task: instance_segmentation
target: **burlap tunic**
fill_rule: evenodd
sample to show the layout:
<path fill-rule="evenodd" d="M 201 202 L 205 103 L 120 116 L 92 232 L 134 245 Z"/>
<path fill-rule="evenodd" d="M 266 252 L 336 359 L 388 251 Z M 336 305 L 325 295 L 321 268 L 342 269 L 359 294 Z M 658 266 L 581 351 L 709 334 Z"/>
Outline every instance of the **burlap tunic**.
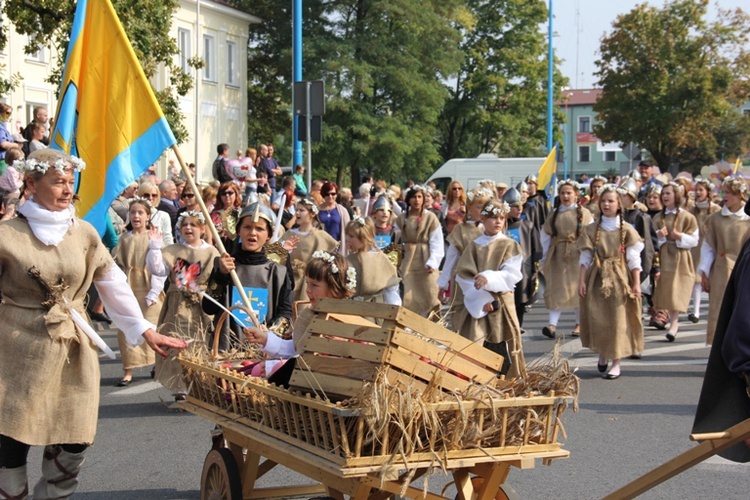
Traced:
<path fill-rule="evenodd" d="M 196 339 L 202 341 L 206 340 L 206 334 L 212 326 L 212 318 L 203 312 L 201 304 L 201 298 L 196 293 L 180 290 L 175 282 L 176 276 L 174 265 L 179 257 L 191 264 L 201 262 L 201 273 L 198 279 L 198 283 L 201 290 L 205 291 L 213 266 L 215 258 L 220 256 L 216 247 L 205 245 L 201 248 L 194 248 L 181 244 L 172 244 L 162 250 L 162 257 L 169 271 L 168 279 L 169 287 L 159 318 L 158 324 L 160 333 L 185 339 Z M 182 379 L 180 364 L 176 358 L 177 352 L 171 349 L 168 358 L 164 359 L 160 357 L 156 357 L 156 379 L 167 388 L 173 391 L 184 391 L 185 387 Z"/>
<path fill-rule="evenodd" d="M 588 202 L 585 207 L 586 208 L 590 211 L 594 220 L 598 220 L 601 214 L 601 211 L 599 207 L 599 199 L 592 201 Z"/>
<path fill-rule="evenodd" d="M 281 243 L 294 236 L 298 236 L 300 239 L 295 249 L 291 251 L 289 258 L 291 262 L 291 268 L 293 272 L 294 286 L 294 301 L 304 301 L 308 300 L 306 293 L 305 269 L 307 264 L 312 258 L 312 254 L 318 250 L 323 250 L 327 252 L 333 252 L 340 243 L 334 239 L 325 231 L 316 229 L 312 229 L 307 235 L 294 230 L 285 233 L 280 239 Z"/>
<path fill-rule="evenodd" d="M 465 248 L 478 237 L 482 235 L 483 230 L 481 225 L 475 222 L 464 222 L 454 227 L 453 231 L 447 236 L 446 241 L 458 251 L 459 255 L 462 255 Z M 465 313 L 463 293 L 460 287 L 455 282 L 456 267 L 451 270 L 450 283 L 452 300 L 451 301 L 449 316 L 451 319 L 451 324 L 454 325 L 453 318 L 459 313 Z M 458 331 L 458 327 L 454 327 L 454 331 Z"/>
<path fill-rule="evenodd" d="M 473 341 L 487 341 L 495 344 L 506 340 L 514 363 L 508 376 L 513 377 L 525 372 L 525 364 L 523 356 L 520 328 L 515 307 L 514 290 L 502 293 L 489 292 L 498 301 L 500 309 L 492 312 L 479 319 L 474 318 L 465 307 L 453 315 L 454 329 L 462 336 Z M 503 236 L 486 245 L 480 245 L 473 241 L 465 249 L 456 266 L 456 276 L 472 281 L 478 273 L 486 270 L 499 271 L 506 260 L 522 254 L 520 245 L 513 240 Z"/>
<path fill-rule="evenodd" d="M 682 312 L 687 311 L 692 295 L 692 291 L 695 280 L 695 271 L 690 250 L 677 247 L 675 241 L 667 239 L 666 243 L 662 244 L 659 250 L 660 254 L 660 277 L 656 283 L 653 298 L 654 308 Z M 676 214 L 668 214 L 665 219 L 663 211 L 656 214 L 654 218 L 654 226 L 657 231 L 666 226 L 669 231 L 673 229 L 680 233 L 693 234 L 698 228 L 697 222 L 694 216 L 685 210 L 681 210 Z"/>
<path fill-rule="evenodd" d="M 384 295 L 385 289 L 397 285 L 400 281 L 395 267 L 388 257 L 382 251 L 373 251 L 369 252 L 363 252 L 351 253 L 347 256 L 347 260 L 351 266 L 355 269 L 357 283 L 354 299 L 374 303 L 384 303 Z"/>
<path fill-rule="evenodd" d="M 553 214 L 549 216 L 543 228 L 544 232 L 551 237 L 551 242 L 548 250 L 543 268 L 543 273 L 546 280 L 546 286 L 544 294 L 545 304 L 548 310 L 572 309 L 579 307 L 578 292 L 578 280 L 580 252 L 576 245 L 576 231 L 578 224 L 576 208 L 558 212 L 555 224 L 558 234 L 552 238 L 552 221 L 556 219 Z M 586 208 L 582 208 L 582 223 L 583 229 L 592 222 L 592 215 Z"/>
<path fill-rule="evenodd" d="M 428 273 L 425 266 L 430 256 L 429 240 L 433 231 L 441 230 L 439 221 L 435 215 L 428 210 L 424 210 L 421 217 L 407 216 L 408 211 L 400 215 L 397 220 L 397 224 L 401 230 L 402 242 L 404 246 L 404 256 L 400 269 L 404 287 L 403 306 L 412 311 L 425 317 L 439 308 L 437 279 L 439 274 L 436 264 L 433 273 Z"/>
<path fill-rule="evenodd" d="M 714 250 L 715 258 L 710 270 L 709 279 L 710 288 L 709 297 L 709 308 L 707 330 L 707 344 L 712 344 L 716 328 L 717 320 L 728 282 L 738 256 L 744 244 L 750 236 L 750 220 L 741 220 L 723 215 L 719 212 L 708 217 L 704 229 L 705 242 Z"/>
<path fill-rule="evenodd" d="M 147 232 L 139 235 L 128 232 L 120 237 L 117 245 L 112 252 L 115 262 L 123 271 L 143 313 L 145 319 L 152 323 L 157 324 L 164 298 L 164 293 L 160 292 L 158 302 L 149 307 L 145 299 L 151 288 L 151 274 L 146 267 L 146 257 L 149 247 L 149 238 Z M 124 333 L 118 329 L 118 343 L 122 359 L 123 369 L 130 369 L 155 364 L 155 352 L 144 342 L 137 347 L 132 347 L 127 341 Z"/>
<path fill-rule="evenodd" d="M 98 415 L 100 378 L 99 353 L 96 346 L 73 322 L 69 315 L 58 304 L 48 310 L 40 304 L 49 298 L 39 282 L 29 277 L 28 270 L 35 266 L 47 281 L 56 286 L 62 278 L 70 287 L 62 294 L 78 312 L 86 317 L 85 298 L 92 281 L 101 277 L 113 264 L 111 256 L 93 226 L 77 219 L 57 246 L 46 246 L 34 236 L 25 218 L 20 217 L 0 224 L 0 288 L 3 292 L 3 300 L 0 306 L 0 433 L 32 446 L 66 443 L 93 443 Z"/>
<path fill-rule="evenodd" d="M 721 210 L 721 207 L 715 203 L 709 202 L 708 207 L 702 209 L 695 205 L 691 207 L 690 211 L 696 219 L 699 231 L 699 240 L 697 245 L 690 250 L 692 257 L 694 266 L 696 270 L 695 282 L 699 284 L 701 283 L 701 277 L 697 270 L 698 266 L 700 263 L 701 247 L 705 237 L 705 223 L 709 216 L 714 213 Z"/>
<path fill-rule="evenodd" d="M 627 264 L 625 253 L 621 250 L 620 229 L 612 231 L 600 230 L 599 242 L 596 252 L 595 247 L 597 224 L 592 224 L 585 228 L 578 243 L 578 249 L 593 251 L 594 258 L 585 275 L 587 290 L 585 298 L 580 301 L 580 333 L 582 345 L 608 359 L 619 359 L 644 350 L 644 340 L 641 316 L 642 306 L 641 298 L 632 295 L 632 276 Z M 635 229 L 629 224 L 624 223 L 625 247 L 631 247 L 642 240 Z"/>

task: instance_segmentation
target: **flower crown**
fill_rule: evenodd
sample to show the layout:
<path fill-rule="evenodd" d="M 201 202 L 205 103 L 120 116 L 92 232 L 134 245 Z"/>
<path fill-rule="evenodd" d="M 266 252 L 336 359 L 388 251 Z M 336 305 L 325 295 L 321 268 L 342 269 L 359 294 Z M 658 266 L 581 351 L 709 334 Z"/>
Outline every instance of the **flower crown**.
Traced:
<path fill-rule="evenodd" d="M 714 184 L 707 178 L 697 177 L 694 182 L 695 186 L 699 185 L 703 185 L 706 189 L 707 191 L 712 192 L 715 188 Z"/>
<path fill-rule="evenodd" d="M 670 181 L 670 182 L 664 185 L 664 187 L 669 186 L 670 186 L 676 191 L 674 192 L 679 192 L 680 194 L 684 194 L 685 190 L 684 186 L 683 185 L 673 181 Z"/>
<path fill-rule="evenodd" d="M 502 201 L 502 202 L 493 203 L 489 203 L 484 206 L 481 212 L 483 216 L 491 217 L 496 216 L 507 215 L 510 211 L 510 205 L 506 202 Z"/>
<path fill-rule="evenodd" d="M 129 200 L 128 205 L 131 208 L 133 204 L 137 203 L 141 204 L 145 206 L 149 209 L 149 212 L 153 207 L 153 206 L 150 200 L 137 196 L 135 196 L 135 197 Z"/>
<path fill-rule="evenodd" d="M 177 228 L 181 227 L 183 221 L 186 217 L 190 217 L 195 218 L 203 224 L 207 223 L 203 215 L 200 211 L 190 210 L 191 211 L 186 211 L 181 214 L 178 218 L 176 224 Z"/>
<path fill-rule="evenodd" d="M 334 255 L 322 250 L 318 250 L 313 253 L 312 258 L 322 260 L 326 262 L 330 265 L 330 269 L 333 274 L 339 274 L 339 269 L 335 262 L 336 259 Z M 356 279 L 356 270 L 352 267 L 348 267 L 346 274 L 346 288 L 350 290 L 355 290 L 357 282 Z"/>
<path fill-rule="evenodd" d="M 564 180 L 560 180 L 557 184 L 557 190 L 559 191 L 562 187 L 567 186 L 573 187 L 574 190 L 578 191 L 580 188 L 579 184 L 573 180 L 569 179 L 562 179 Z"/>
<path fill-rule="evenodd" d="M 591 180 L 591 182 L 598 181 L 600 181 L 604 183 L 605 184 L 607 184 L 608 180 L 608 179 L 600 175 L 595 175 Z"/>
<path fill-rule="evenodd" d="M 490 186 L 495 187 L 496 185 L 495 181 L 491 179 L 483 179 L 478 182 L 478 187 L 483 187 L 489 189 L 491 189 L 487 186 Z"/>
<path fill-rule="evenodd" d="M 366 223 L 365 219 L 359 216 L 354 216 L 351 220 L 351 222 L 353 222 L 361 226 L 365 226 L 367 224 Z"/>
<path fill-rule="evenodd" d="M 319 211 L 319 209 L 317 205 L 311 200 L 307 198 L 301 198 L 298 200 L 298 204 L 301 204 L 308 208 L 314 215 L 318 215 Z"/>
<path fill-rule="evenodd" d="M 469 203 L 473 202 L 475 198 L 480 197 L 484 197 L 493 198 L 494 194 L 488 188 L 484 187 L 479 187 L 472 190 L 467 193 L 467 199 Z"/>
<path fill-rule="evenodd" d="M 609 183 L 610 184 L 606 184 L 601 187 L 598 193 L 600 197 L 604 194 L 608 192 L 612 192 L 620 194 L 628 194 L 627 190 L 622 189 L 617 187 L 615 184 Z"/>
<path fill-rule="evenodd" d="M 745 182 L 741 179 L 733 176 L 728 176 L 722 181 L 722 186 L 730 188 L 734 190 L 738 190 L 743 195 L 747 190 L 747 186 Z"/>
<path fill-rule="evenodd" d="M 77 172 L 85 171 L 86 166 L 85 162 L 79 158 L 74 156 L 69 156 L 66 158 L 59 158 L 52 164 L 46 161 L 37 161 L 36 159 L 16 160 L 12 165 L 19 171 L 25 173 L 36 171 L 46 174 L 49 168 L 53 168 L 62 174 L 68 169 Z"/>

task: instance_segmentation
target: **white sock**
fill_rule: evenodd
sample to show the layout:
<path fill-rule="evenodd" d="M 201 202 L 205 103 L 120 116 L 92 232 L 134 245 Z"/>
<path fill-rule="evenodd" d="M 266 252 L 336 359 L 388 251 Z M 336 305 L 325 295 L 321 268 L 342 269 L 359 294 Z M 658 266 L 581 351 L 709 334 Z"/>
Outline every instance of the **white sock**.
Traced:
<path fill-rule="evenodd" d="M 669 318 L 670 324 L 669 333 L 676 334 L 678 330 L 679 313 L 680 312 L 675 310 L 673 311 L 669 311 Z"/>
<path fill-rule="evenodd" d="M 702 287 L 700 283 L 695 283 L 693 290 L 692 298 L 693 304 L 693 313 L 696 317 L 700 318 L 701 301 L 701 297 Z"/>
<path fill-rule="evenodd" d="M 561 316 L 562 311 L 558 309 L 559 310 L 549 310 L 549 324 L 552 325 L 557 326 L 558 323 Z"/>
<path fill-rule="evenodd" d="M 620 360 L 618 359 L 614 359 L 616 360 L 613 360 L 611 369 L 608 371 L 608 375 L 612 375 L 615 376 L 620 375 L 621 371 L 620 364 Z"/>

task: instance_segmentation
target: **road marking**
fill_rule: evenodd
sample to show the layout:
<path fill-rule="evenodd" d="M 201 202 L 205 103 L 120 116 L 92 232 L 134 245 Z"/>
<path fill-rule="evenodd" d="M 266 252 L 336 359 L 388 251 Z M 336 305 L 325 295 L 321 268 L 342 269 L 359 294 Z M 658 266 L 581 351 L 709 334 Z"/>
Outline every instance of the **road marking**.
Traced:
<path fill-rule="evenodd" d="M 128 396 L 137 395 L 152 391 L 163 387 L 161 383 L 154 381 L 150 381 L 145 383 L 139 384 L 133 386 L 118 390 L 114 391 L 108 395 L 112 396 Z"/>

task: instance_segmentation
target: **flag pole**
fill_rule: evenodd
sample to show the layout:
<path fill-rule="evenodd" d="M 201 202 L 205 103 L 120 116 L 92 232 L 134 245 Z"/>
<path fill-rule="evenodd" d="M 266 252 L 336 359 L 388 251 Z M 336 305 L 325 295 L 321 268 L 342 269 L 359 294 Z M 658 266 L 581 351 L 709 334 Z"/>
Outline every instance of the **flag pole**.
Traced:
<path fill-rule="evenodd" d="M 213 222 L 194 179 L 192 174 L 187 167 L 176 145 L 172 145 L 171 148 L 175 154 L 188 184 L 193 192 L 208 226 L 221 255 L 227 253 L 219 234 Z M 249 300 L 243 287 L 235 270 L 231 270 L 230 274 L 233 284 L 238 291 L 247 310 L 248 315 L 256 328 L 261 328 L 260 322 L 254 313 Z"/>

